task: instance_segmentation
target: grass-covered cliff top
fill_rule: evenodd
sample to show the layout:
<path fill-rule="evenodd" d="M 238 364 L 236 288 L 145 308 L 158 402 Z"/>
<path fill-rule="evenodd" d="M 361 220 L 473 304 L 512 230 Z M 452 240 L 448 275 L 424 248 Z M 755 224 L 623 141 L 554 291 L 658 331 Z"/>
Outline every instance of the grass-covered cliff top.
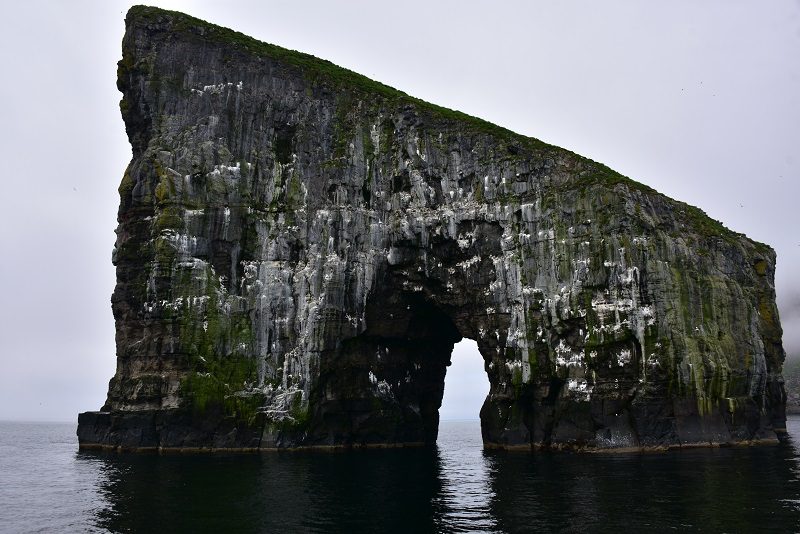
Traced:
<path fill-rule="evenodd" d="M 443 119 L 462 122 L 480 131 L 509 140 L 526 143 L 542 148 L 556 148 L 535 138 L 525 136 L 476 117 L 427 102 L 326 60 L 308 54 L 266 43 L 231 29 L 219 26 L 183 13 L 150 6 L 137 5 L 130 8 L 125 21 L 129 24 L 135 19 L 155 22 L 161 17 L 170 17 L 172 28 L 178 31 L 187 31 L 206 41 L 235 46 L 258 56 L 268 57 L 301 69 L 309 77 L 327 82 L 334 87 L 340 87 L 367 95 L 379 95 L 387 100 L 402 103 L 415 104 L 420 111 L 428 111 Z"/>
<path fill-rule="evenodd" d="M 612 187 L 618 184 L 623 184 L 634 190 L 664 196 L 651 188 L 625 176 L 604 165 L 570 151 L 512 131 L 474 116 L 427 102 L 326 60 L 304 53 L 263 42 L 237 31 L 210 23 L 183 13 L 150 6 L 137 5 L 129 9 L 126 20 L 128 26 L 137 21 L 154 23 L 168 21 L 173 31 L 190 33 L 196 38 L 209 42 L 235 47 L 260 57 L 267 57 L 299 69 L 310 79 L 326 83 L 332 87 L 365 95 L 376 95 L 397 105 L 412 104 L 417 111 L 449 123 L 457 122 L 465 128 L 488 135 L 512 145 L 521 146 L 539 152 L 556 151 L 573 156 L 589 164 L 590 172 L 587 179 Z M 727 240 L 743 235 L 731 230 L 696 207 L 674 200 L 676 206 L 700 232 L 717 235 Z M 753 242 L 760 250 L 772 250 L 765 244 Z"/>

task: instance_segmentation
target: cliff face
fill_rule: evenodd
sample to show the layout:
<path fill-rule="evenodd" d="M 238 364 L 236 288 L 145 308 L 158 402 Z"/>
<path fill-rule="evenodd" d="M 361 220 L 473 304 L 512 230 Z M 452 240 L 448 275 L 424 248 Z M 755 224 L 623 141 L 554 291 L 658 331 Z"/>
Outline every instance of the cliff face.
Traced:
<path fill-rule="evenodd" d="M 464 337 L 477 340 L 491 388 L 480 414 L 486 446 L 647 447 L 773 439 L 784 429 L 783 350 L 774 290 L 775 255 L 771 248 L 729 231 L 697 209 L 668 198 L 593 161 L 459 113 L 433 106 L 316 58 L 281 49 L 178 13 L 136 6 L 129 11 L 118 75 L 122 113 L 134 154 L 119 189 L 121 201 L 114 258 L 118 281 L 112 300 L 117 332 L 117 366 L 103 411 L 80 414 L 78 432 L 81 446 L 255 448 L 300 446 L 422 443 L 435 441 L 444 377 L 454 342 Z"/>

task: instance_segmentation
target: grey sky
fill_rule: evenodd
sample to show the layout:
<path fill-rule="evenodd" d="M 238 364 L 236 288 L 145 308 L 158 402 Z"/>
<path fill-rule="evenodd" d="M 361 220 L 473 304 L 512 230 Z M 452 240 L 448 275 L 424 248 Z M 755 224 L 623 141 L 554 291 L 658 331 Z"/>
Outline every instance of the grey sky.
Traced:
<path fill-rule="evenodd" d="M 636 1 L 433 2 L 429 0 L 328 2 L 324 1 L 182 1 L 145 2 L 183 11 L 279 45 L 312 53 L 424 99 L 468 113 L 583 154 L 682 201 L 697 205 L 732 229 L 772 245 L 778 252 L 777 290 L 787 352 L 800 355 L 800 237 L 797 221 L 800 191 L 800 4 L 797 0 L 640 2 Z M 131 153 L 119 113 L 115 79 L 125 12 L 134 1 L 16 1 L 0 18 L 1 103 L 2 209 L 0 213 L 0 278 L 4 282 L 0 310 L 0 419 L 74 420 L 77 412 L 101 407 L 115 366 L 114 331 L 109 300 L 115 278 L 110 259 L 118 198 L 116 189 Z M 446 399 L 459 399 L 442 408 L 449 418 L 475 417 L 484 393 L 467 407 L 475 374 L 453 383 L 448 376 Z"/>

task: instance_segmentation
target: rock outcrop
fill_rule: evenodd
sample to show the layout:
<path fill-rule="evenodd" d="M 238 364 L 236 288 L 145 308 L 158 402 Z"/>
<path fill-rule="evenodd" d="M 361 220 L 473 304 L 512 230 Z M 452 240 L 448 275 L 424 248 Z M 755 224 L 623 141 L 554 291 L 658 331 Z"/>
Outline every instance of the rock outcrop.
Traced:
<path fill-rule="evenodd" d="M 431 105 L 319 59 L 260 42 L 182 14 L 136 6 L 129 11 L 118 75 L 122 114 L 134 154 L 120 185 L 119 225 L 113 259 L 118 274 L 112 304 L 116 325 L 117 367 L 102 411 L 80 414 L 78 431 L 81 447 L 257 449 L 308 446 L 421 444 L 435 442 L 445 374 L 454 343 L 464 337 L 477 340 L 491 388 L 480 413 L 484 443 L 491 447 L 636 448 L 773 440 L 784 431 L 783 349 L 774 289 L 775 251 L 725 228 L 696 208 L 671 199 L 586 158 L 468 116 Z"/>

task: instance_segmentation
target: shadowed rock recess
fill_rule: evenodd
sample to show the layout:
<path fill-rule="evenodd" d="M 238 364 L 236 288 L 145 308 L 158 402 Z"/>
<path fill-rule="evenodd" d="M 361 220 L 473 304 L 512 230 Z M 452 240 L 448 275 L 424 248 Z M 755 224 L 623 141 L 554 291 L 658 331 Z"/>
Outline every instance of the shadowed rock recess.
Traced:
<path fill-rule="evenodd" d="M 116 323 L 117 367 L 102 411 L 80 414 L 78 431 L 81 447 L 231 449 L 420 444 L 435 442 L 445 374 L 454 344 L 464 336 L 477 341 L 491 388 L 479 415 L 486 447 L 621 449 L 773 441 L 785 432 L 782 334 L 775 302 L 773 249 L 727 229 L 694 207 L 672 200 L 593 161 L 458 112 L 434 106 L 317 58 L 270 45 L 182 14 L 138 6 L 129 11 L 118 75 L 122 114 L 134 154 L 120 185 L 119 223 L 113 259 L 118 275 L 112 302 Z"/>

